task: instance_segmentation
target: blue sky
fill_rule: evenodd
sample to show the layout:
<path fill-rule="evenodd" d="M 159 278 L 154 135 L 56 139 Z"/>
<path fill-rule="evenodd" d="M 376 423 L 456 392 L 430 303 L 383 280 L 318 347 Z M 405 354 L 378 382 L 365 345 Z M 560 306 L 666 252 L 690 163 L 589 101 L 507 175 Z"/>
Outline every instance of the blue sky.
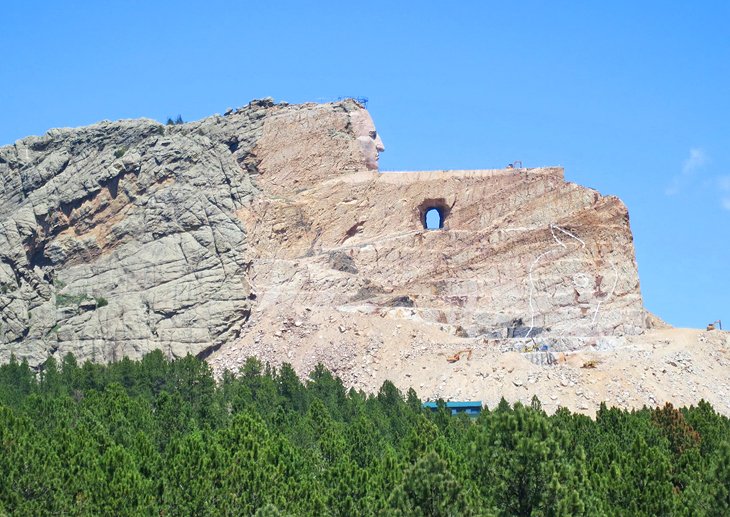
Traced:
<path fill-rule="evenodd" d="M 630 209 L 645 306 L 674 325 L 700 327 L 718 318 L 730 319 L 730 1 L 626 1 L 600 2 L 531 1 L 391 2 L 95 1 L 6 1 L 0 9 L 0 145 L 59 126 L 78 126 L 104 119 L 147 117 L 162 120 L 178 114 L 191 121 L 266 96 L 291 102 L 327 101 L 346 96 L 364 96 L 386 148 L 380 167 L 389 170 L 501 167 L 519 158 L 526 166 L 563 165 L 569 180 L 621 197 Z"/>

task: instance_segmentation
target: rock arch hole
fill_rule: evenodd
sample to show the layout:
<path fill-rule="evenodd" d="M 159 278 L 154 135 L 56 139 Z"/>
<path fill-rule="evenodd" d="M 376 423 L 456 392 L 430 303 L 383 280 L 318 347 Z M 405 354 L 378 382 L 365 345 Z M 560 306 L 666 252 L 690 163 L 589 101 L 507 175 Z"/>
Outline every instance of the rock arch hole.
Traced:
<path fill-rule="evenodd" d="M 429 207 L 425 210 L 424 221 L 424 225 L 425 229 L 430 230 L 437 230 L 443 228 L 443 223 L 444 215 L 441 209 L 437 207 Z"/>
<path fill-rule="evenodd" d="M 417 207 L 415 214 L 423 228 L 429 230 L 436 230 L 446 228 L 446 220 L 452 208 L 454 203 L 448 204 L 445 198 L 426 198 Z"/>

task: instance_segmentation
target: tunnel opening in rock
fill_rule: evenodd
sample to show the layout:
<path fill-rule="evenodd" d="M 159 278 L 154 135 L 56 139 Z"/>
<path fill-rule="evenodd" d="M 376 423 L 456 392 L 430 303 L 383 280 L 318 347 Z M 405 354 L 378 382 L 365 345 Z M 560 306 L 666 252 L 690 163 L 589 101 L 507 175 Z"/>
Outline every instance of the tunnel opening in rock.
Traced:
<path fill-rule="evenodd" d="M 443 225 L 444 215 L 440 208 L 436 207 L 430 207 L 425 210 L 424 221 L 424 228 L 428 230 L 435 230 L 442 229 Z"/>
<path fill-rule="evenodd" d="M 437 230 L 446 228 L 446 221 L 453 206 L 447 203 L 446 199 L 442 198 L 426 198 L 417 207 L 415 214 L 422 227 L 427 230 Z"/>

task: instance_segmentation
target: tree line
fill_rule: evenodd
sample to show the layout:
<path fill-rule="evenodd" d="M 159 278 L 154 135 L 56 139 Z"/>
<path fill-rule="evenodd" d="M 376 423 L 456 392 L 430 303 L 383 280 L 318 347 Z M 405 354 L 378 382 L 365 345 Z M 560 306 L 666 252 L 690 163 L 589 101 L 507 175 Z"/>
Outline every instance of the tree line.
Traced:
<path fill-rule="evenodd" d="M 630 411 L 602 406 L 594 419 L 562 409 L 548 416 L 535 398 L 529 406 L 504 401 L 475 418 L 451 416 L 442 404 L 433 412 L 425 409 L 413 389 L 404 394 L 388 381 L 373 395 L 347 388 L 321 364 L 303 381 L 287 363 L 276 370 L 251 357 L 236 375 L 227 372 L 217 383 L 207 363 L 191 356 L 169 361 L 158 350 L 137 361 L 126 359 L 109 364 L 77 363 L 73 356 L 48 360 L 38 372 L 14 359 L 0 367 L 0 515 L 289 515 L 344 516 L 369 515 L 426 516 L 512 515 L 527 516 L 591 515 L 730 515 L 730 421 L 704 401 L 690 408 L 665 407 Z"/>

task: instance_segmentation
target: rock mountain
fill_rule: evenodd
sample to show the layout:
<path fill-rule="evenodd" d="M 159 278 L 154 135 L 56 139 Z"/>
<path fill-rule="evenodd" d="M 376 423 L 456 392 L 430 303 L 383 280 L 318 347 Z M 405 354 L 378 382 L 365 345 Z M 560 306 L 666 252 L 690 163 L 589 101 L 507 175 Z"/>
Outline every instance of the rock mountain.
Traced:
<path fill-rule="evenodd" d="M 561 167 L 519 168 L 467 171 L 379 172 L 377 162 L 383 146 L 367 111 L 353 99 L 329 104 L 288 105 L 267 99 L 195 122 L 169 126 L 147 119 L 105 122 L 77 129 L 53 129 L 43 136 L 25 138 L 0 150 L 0 361 L 13 354 L 38 366 L 50 355 L 73 353 L 81 360 L 107 361 L 160 349 L 173 357 L 189 353 L 208 358 L 216 370 L 237 369 L 248 354 L 274 363 L 291 362 L 303 373 L 321 360 L 352 385 L 368 388 L 395 375 L 406 385 L 419 375 L 405 372 L 422 358 L 427 373 L 453 367 L 444 358 L 461 349 L 484 350 L 519 353 L 529 365 L 555 362 L 559 354 L 579 350 L 610 350 L 647 328 L 627 211 L 620 200 L 565 181 Z M 420 382 L 420 388 L 434 396 L 447 395 L 448 380 L 435 375 Z M 441 229 L 426 229 L 426 213 L 437 212 Z"/>

